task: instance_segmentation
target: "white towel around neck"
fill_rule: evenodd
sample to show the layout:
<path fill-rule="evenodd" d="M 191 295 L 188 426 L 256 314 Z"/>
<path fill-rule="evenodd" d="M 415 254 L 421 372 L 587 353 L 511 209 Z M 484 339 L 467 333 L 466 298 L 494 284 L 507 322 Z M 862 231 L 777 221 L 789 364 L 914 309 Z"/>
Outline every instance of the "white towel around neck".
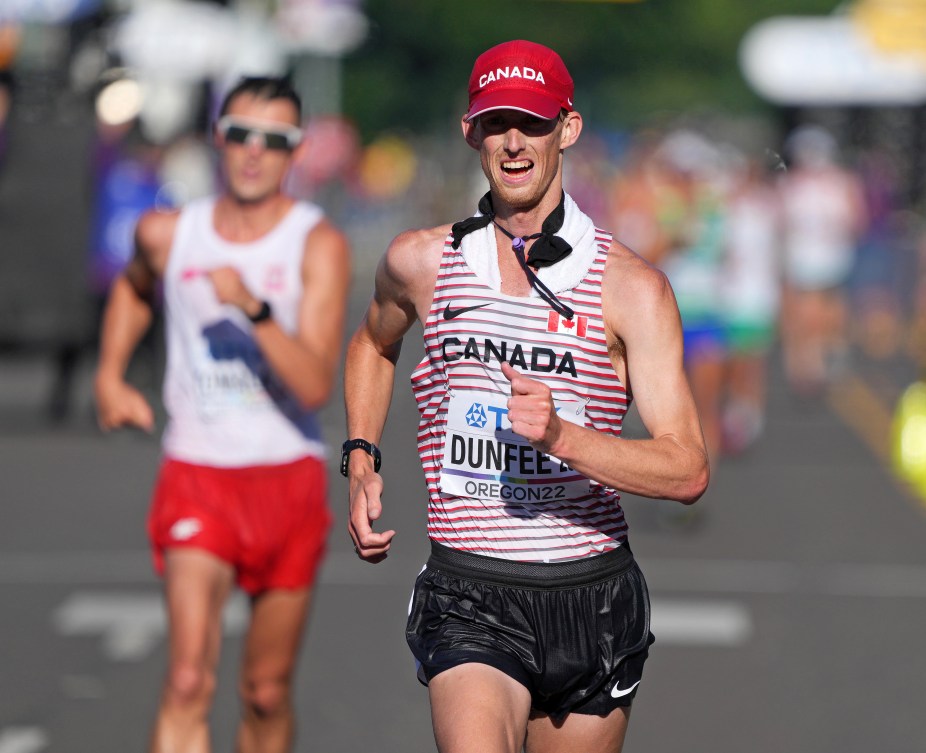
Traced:
<path fill-rule="evenodd" d="M 595 227 L 591 219 L 580 210 L 570 196 L 566 193 L 564 225 L 557 234 L 571 245 L 573 250 L 569 256 L 555 264 L 537 269 L 537 276 L 555 294 L 574 288 L 586 275 L 598 251 L 598 245 L 595 241 Z M 498 262 L 498 252 L 494 225 L 490 223 L 487 227 L 472 232 L 462 239 L 461 252 L 470 269 L 489 287 L 497 291 L 502 290 Z M 531 288 L 531 297 L 538 297 L 537 291 Z"/>

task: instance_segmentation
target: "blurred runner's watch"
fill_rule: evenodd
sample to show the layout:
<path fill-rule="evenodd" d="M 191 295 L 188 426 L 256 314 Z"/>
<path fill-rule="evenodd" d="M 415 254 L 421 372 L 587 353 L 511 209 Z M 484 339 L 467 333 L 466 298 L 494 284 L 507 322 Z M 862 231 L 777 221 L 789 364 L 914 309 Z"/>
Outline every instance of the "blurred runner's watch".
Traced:
<path fill-rule="evenodd" d="M 348 474 L 349 457 L 351 452 L 356 449 L 362 449 L 372 456 L 374 460 L 374 471 L 379 472 L 381 465 L 381 453 L 378 447 L 373 443 L 363 439 L 351 439 L 343 442 L 340 469 L 341 474 L 346 477 Z"/>
<path fill-rule="evenodd" d="M 268 301 L 261 301 L 260 309 L 254 314 L 245 314 L 251 322 L 255 324 L 270 319 L 272 316 L 272 311 Z"/>

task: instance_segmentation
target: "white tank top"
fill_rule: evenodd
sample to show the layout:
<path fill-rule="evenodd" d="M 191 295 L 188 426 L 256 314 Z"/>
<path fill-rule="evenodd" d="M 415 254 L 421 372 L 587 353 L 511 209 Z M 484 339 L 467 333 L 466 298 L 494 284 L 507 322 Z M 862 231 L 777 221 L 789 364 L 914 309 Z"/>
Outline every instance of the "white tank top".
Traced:
<path fill-rule="evenodd" d="M 784 227 L 784 271 L 787 281 L 797 287 L 807 289 L 822 289 L 843 285 L 851 272 L 856 252 L 855 228 L 858 218 L 852 178 L 837 170 L 807 171 L 787 173 L 781 181 Z"/>
<path fill-rule="evenodd" d="M 258 297 L 270 302 L 275 320 L 286 333 L 296 333 L 297 311 L 302 294 L 302 268 L 306 236 L 322 218 L 321 209 L 309 203 L 297 202 L 275 228 L 260 239 L 247 243 L 233 243 L 220 238 L 213 225 L 215 198 L 209 197 L 190 202 L 180 214 L 164 277 L 167 360 L 163 397 L 170 418 L 162 440 L 165 455 L 182 461 L 220 467 L 236 467 L 285 463 L 305 456 L 326 457 L 316 412 L 301 408 L 280 379 L 272 371 L 252 337 L 252 324 L 236 306 L 220 304 L 204 271 L 229 264 L 239 270 L 247 287 Z"/>
<path fill-rule="evenodd" d="M 463 250 L 454 250 L 447 239 L 429 312 L 424 328 L 425 356 L 411 377 L 420 415 L 418 445 L 429 493 L 428 537 L 450 548 L 506 559 L 541 562 L 583 558 L 615 548 L 627 538 L 627 528 L 617 491 L 592 481 L 549 456 L 541 454 L 513 432 L 505 414 L 511 386 L 499 367 L 506 360 L 520 371 L 549 385 L 561 418 L 619 437 L 630 399 L 616 375 L 608 353 L 601 310 L 601 280 L 612 237 L 597 229 L 590 240 L 596 246 L 589 269 L 575 286 L 556 295 L 576 312 L 572 322 L 563 319 L 540 298 L 507 296 L 490 287 L 469 265 L 461 252 L 485 230 L 465 237 Z"/>

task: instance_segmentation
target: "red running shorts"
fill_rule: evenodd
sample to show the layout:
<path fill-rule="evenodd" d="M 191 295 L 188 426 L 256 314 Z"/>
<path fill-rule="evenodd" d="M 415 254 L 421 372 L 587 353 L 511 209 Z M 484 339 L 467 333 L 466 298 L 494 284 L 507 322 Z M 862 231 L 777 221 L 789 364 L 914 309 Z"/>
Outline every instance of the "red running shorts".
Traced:
<path fill-rule="evenodd" d="M 170 459 L 163 461 L 155 487 L 148 522 L 148 534 L 152 544 L 155 569 L 163 575 L 165 551 L 172 548 L 189 547 L 208 551 L 234 567 L 238 586 L 253 595 L 272 589 L 299 589 L 311 586 L 324 553 L 332 518 L 328 505 L 326 468 L 323 460 L 307 457 L 287 464 L 233 468 L 201 466 Z"/>

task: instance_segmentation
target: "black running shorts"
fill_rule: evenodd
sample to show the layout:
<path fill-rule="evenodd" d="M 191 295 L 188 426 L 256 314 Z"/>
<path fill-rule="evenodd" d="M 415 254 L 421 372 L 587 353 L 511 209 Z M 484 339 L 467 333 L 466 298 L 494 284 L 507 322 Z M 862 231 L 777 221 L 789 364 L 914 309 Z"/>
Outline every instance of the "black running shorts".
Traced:
<path fill-rule="evenodd" d="M 492 665 L 530 690 L 533 709 L 559 719 L 570 713 L 605 715 L 616 708 L 629 706 L 634 698 L 651 643 L 649 596 L 643 575 L 626 545 L 596 557 L 562 563 L 523 563 L 460 552 L 432 542 L 430 559 L 416 581 L 406 632 L 407 641 L 419 665 L 418 677 L 424 684 L 444 670 L 470 662 Z"/>

